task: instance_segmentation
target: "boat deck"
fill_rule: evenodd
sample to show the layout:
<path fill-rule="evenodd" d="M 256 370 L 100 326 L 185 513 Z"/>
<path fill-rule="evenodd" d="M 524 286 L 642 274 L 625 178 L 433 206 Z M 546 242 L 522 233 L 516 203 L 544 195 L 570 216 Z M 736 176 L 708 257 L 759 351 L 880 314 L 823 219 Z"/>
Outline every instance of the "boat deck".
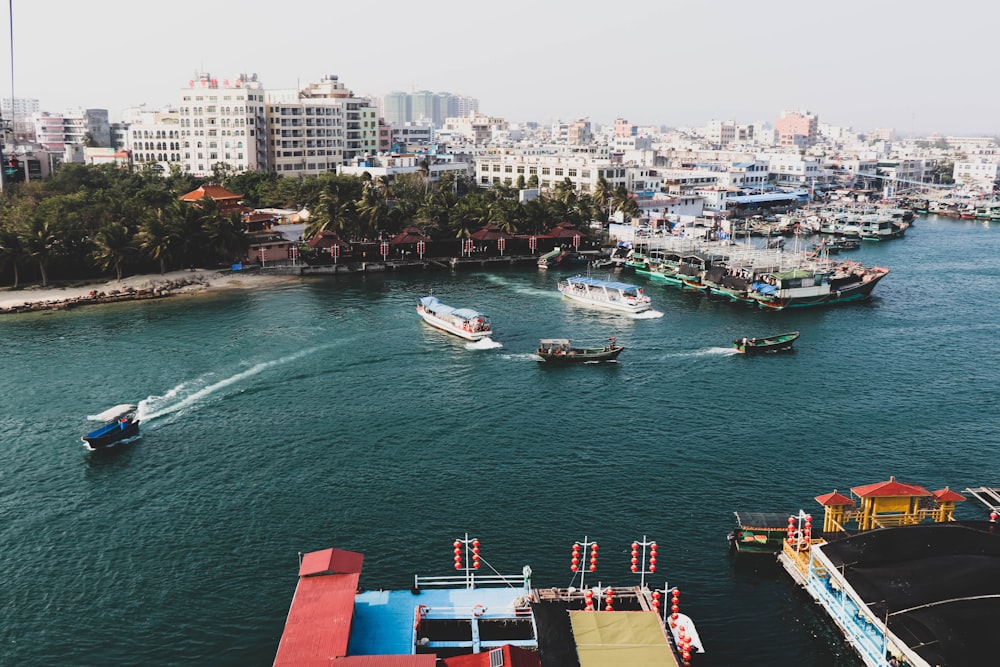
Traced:
<path fill-rule="evenodd" d="M 530 625 L 530 611 L 527 607 L 517 608 L 516 603 L 527 594 L 523 588 L 488 587 L 469 589 L 421 589 L 416 593 L 409 590 L 379 590 L 362 592 L 355 597 L 353 621 L 348 652 L 349 656 L 407 654 L 413 651 L 418 610 L 422 611 L 421 627 L 439 626 L 426 645 L 429 650 L 466 648 L 465 653 L 486 651 L 507 644 L 529 647 L 538 645 L 533 636 L 529 639 L 521 638 L 519 632 L 512 637 L 499 637 L 483 638 L 483 627 L 494 627 L 500 619 L 525 619 Z"/>
<path fill-rule="evenodd" d="M 985 505 L 990 512 L 1000 512 L 1000 488 L 994 487 L 978 487 L 976 488 L 968 488 L 964 490 L 970 494 Z"/>

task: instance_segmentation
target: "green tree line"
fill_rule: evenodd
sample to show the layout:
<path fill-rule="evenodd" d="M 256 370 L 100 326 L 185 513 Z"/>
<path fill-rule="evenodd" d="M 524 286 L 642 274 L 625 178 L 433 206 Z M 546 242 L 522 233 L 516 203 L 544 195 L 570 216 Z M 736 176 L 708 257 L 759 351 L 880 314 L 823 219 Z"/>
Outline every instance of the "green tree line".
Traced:
<path fill-rule="evenodd" d="M 331 174 L 294 178 L 268 173 L 213 174 L 209 179 L 197 179 L 176 169 L 165 177 L 150 170 L 130 172 L 111 166 L 61 165 L 49 180 L 8 184 L 0 203 L 0 276 L 16 289 L 21 283 L 82 279 L 157 271 L 161 273 L 189 266 L 226 266 L 245 257 L 250 243 L 239 213 L 222 214 L 210 198 L 192 204 L 178 198 L 207 182 L 215 182 L 241 197 L 244 205 L 251 208 L 307 209 L 310 213 L 304 239 L 329 229 L 346 241 L 387 238 L 412 224 L 434 239 L 465 237 L 486 224 L 494 224 L 509 233 L 542 233 L 560 222 L 570 222 L 584 232 L 592 220 L 606 221 L 612 212 L 621 211 L 628 217 L 638 214 L 638 207 L 622 186 L 613 190 L 602 180 L 592 193 L 576 191 L 568 178 L 537 199 L 521 202 L 518 190 L 536 185 L 534 181 L 479 189 L 471 179 L 447 174 L 432 182 L 425 162 L 418 173 L 397 176 L 390 182 L 365 174 L 361 177 Z"/>

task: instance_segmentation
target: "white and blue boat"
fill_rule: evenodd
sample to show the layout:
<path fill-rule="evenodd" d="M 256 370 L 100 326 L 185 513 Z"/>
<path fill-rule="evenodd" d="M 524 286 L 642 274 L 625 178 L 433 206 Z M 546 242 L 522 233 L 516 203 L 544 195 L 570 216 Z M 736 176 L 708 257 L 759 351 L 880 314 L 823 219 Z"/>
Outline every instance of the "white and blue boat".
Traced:
<path fill-rule="evenodd" d="M 104 422 L 102 426 L 86 434 L 82 438 L 88 449 L 92 451 L 109 447 L 118 443 L 138 436 L 140 421 L 137 416 L 138 406 L 133 404 L 120 404 L 95 415 L 89 416 L 88 420 Z"/>
<path fill-rule="evenodd" d="M 651 299 L 644 294 L 642 287 L 626 283 L 598 279 L 587 276 L 578 275 L 558 282 L 558 290 L 566 297 L 575 301 L 602 308 L 636 314 L 649 310 L 651 306 Z"/>
<path fill-rule="evenodd" d="M 466 308 L 456 308 L 446 305 L 434 296 L 426 296 L 421 298 L 416 310 L 423 320 L 432 326 L 457 336 L 474 341 L 490 337 L 493 332 L 488 316 L 472 309 Z"/>

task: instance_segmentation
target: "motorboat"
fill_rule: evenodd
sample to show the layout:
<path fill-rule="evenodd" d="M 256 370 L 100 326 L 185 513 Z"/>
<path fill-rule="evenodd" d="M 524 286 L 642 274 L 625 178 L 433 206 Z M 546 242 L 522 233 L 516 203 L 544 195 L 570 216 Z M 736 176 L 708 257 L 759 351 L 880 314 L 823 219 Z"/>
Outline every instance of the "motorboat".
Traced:
<path fill-rule="evenodd" d="M 472 309 L 466 308 L 457 308 L 444 304 L 436 296 L 424 296 L 420 300 L 416 310 L 423 320 L 432 326 L 457 336 L 473 341 L 490 337 L 493 332 L 488 316 Z"/>
<path fill-rule="evenodd" d="M 561 364 L 615 361 L 624 348 L 616 343 L 616 339 L 613 337 L 608 339 L 608 343 L 602 346 L 574 346 L 570 339 L 561 338 L 553 339 L 541 339 L 536 353 L 541 362 Z"/>
<path fill-rule="evenodd" d="M 138 436 L 140 421 L 137 415 L 138 406 L 133 404 L 120 404 L 95 415 L 89 416 L 87 420 L 103 422 L 102 426 L 84 435 L 82 439 L 91 451 L 108 447 L 118 443 Z"/>
<path fill-rule="evenodd" d="M 800 333 L 796 331 L 766 337 L 738 338 L 733 341 L 733 346 L 739 353 L 751 355 L 790 350 L 795 340 L 799 337 Z"/>

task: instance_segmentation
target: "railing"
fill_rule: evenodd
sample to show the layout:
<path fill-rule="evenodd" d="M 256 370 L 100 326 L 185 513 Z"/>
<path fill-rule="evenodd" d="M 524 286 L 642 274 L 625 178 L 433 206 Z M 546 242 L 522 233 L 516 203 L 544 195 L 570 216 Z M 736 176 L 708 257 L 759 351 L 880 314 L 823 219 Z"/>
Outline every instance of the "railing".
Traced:
<path fill-rule="evenodd" d="M 441 587 L 452 588 L 459 587 L 474 588 L 478 586 L 506 586 L 512 588 L 528 588 L 528 580 L 522 575 L 475 574 L 467 576 L 463 575 L 439 576 L 414 576 L 414 589 L 425 588 Z"/>

